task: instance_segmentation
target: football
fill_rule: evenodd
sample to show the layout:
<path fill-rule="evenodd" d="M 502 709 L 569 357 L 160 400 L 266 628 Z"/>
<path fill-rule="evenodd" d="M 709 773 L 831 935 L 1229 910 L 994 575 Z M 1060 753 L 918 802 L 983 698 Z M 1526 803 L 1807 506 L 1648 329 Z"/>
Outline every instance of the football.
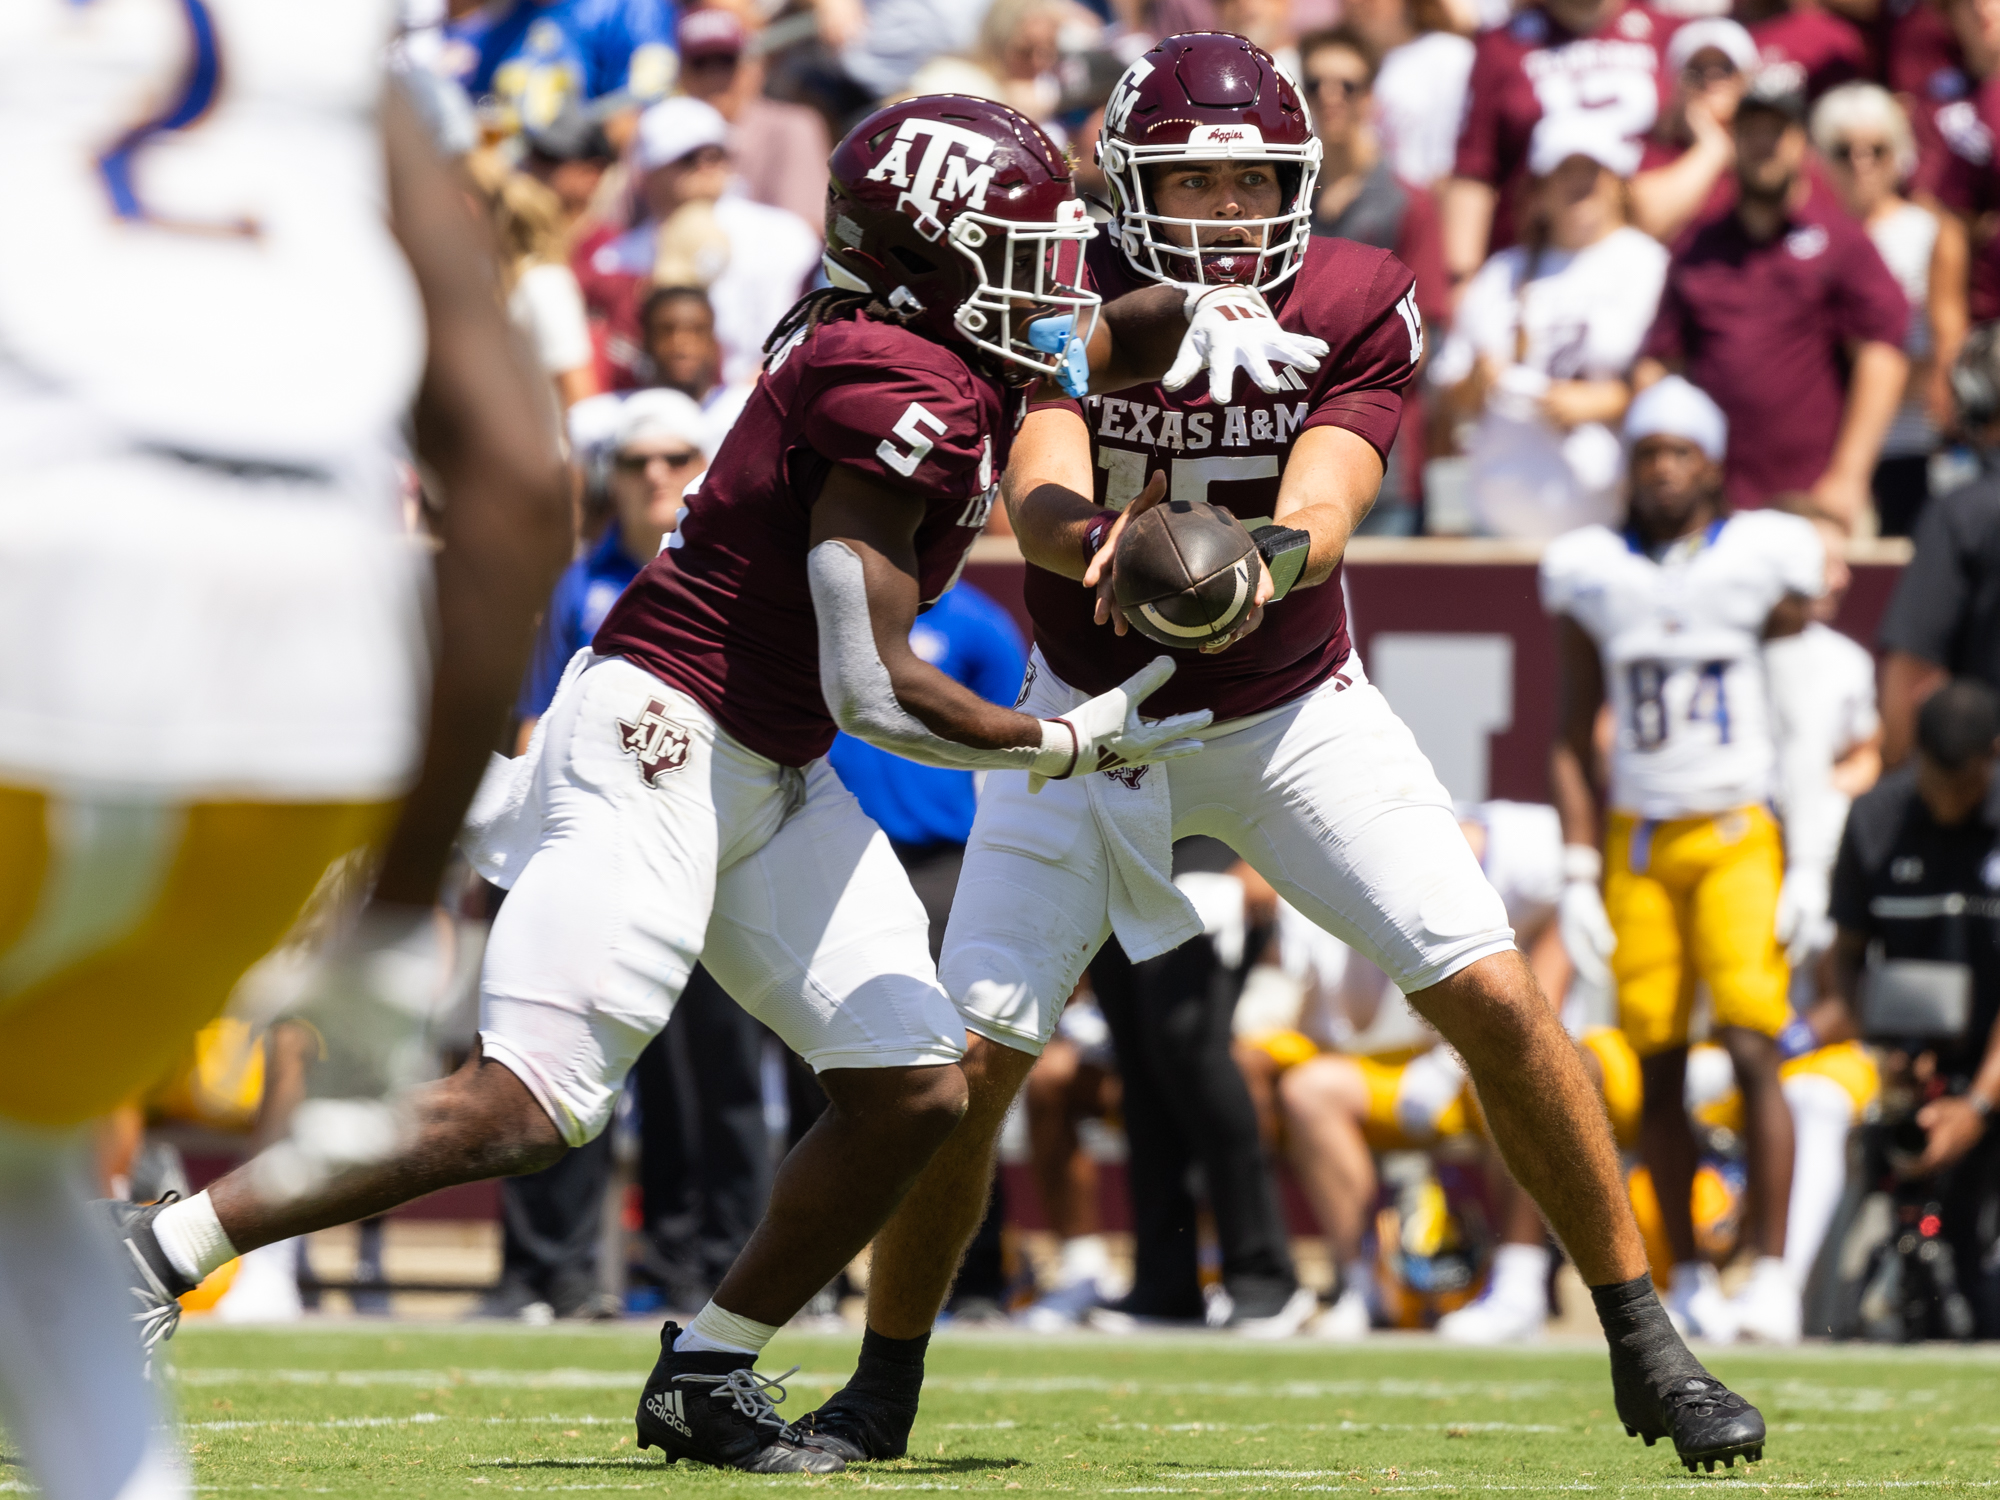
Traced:
<path fill-rule="evenodd" d="M 1130 626 L 1155 642 L 1177 649 L 1195 649 L 1230 634 L 1252 605 L 1257 577 L 1255 543 L 1232 513 L 1200 500 L 1169 500 L 1144 512 L 1128 524 L 1118 542 L 1113 569 L 1114 596 Z"/>

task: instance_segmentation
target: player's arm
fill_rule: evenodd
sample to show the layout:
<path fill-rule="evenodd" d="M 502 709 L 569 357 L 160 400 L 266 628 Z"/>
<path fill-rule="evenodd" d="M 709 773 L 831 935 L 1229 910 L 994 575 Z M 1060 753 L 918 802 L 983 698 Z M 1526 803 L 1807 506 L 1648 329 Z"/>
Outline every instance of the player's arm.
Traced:
<path fill-rule="evenodd" d="M 441 497 L 435 572 L 436 667 L 429 704 L 429 729 L 419 773 L 382 859 L 375 900 L 426 908 L 434 901 L 452 842 L 521 683 L 539 613 L 569 553 L 571 528 L 567 477 L 557 444 L 556 417 L 547 383 L 506 322 L 489 232 L 469 207 L 465 189 L 436 152 L 398 88 L 386 88 L 382 108 L 391 226 L 414 273 L 424 306 L 429 357 L 413 413 L 416 451 Z"/>
<path fill-rule="evenodd" d="M 1305 588 L 1324 582 L 1340 562 L 1352 533 L 1372 508 L 1386 469 L 1381 454 L 1364 438 L 1350 429 L 1330 425 L 1311 427 L 1300 433 L 1286 462 L 1274 513 L 1274 524 L 1306 532 L 1311 539 L 1307 559 L 1292 588 Z"/>
<path fill-rule="evenodd" d="M 1206 712 L 1153 721 L 1139 719 L 1137 705 L 1171 675 L 1174 664 L 1163 655 L 1123 685 L 1059 717 L 1043 720 L 989 702 L 917 656 L 908 643 L 920 601 L 915 535 L 926 511 L 923 500 L 845 465 L 835 465 L 814 505 L 807 562 L 818 627 L 822 684 L 830 712 L 840 728 L 871 744 L 920 763 L 965 769 L 1014 768 L 1054 780 L 1108 763 L 1165 760 L 1200 748 L 1186 736 L 1210 722 Z"/>
<path fill-rule="evenodd" d="M 1558 731 L 1551 753 L 1551 794 L 1560 818 L 1565 845 L 1596 849 L 1599 843 L 1599 811 L 1602 789 L 1598 784 L 1595 727 L 1606 697 L 1602 661 L 1596 643 L 1571 615 L 1558 615 L 1556 621 L 1558 653 Z"/>
<path fill-rule="evenodd" d="M 1072 405 L 1044 405 L 1029 411 L 1015 437 L 1002 479 L 1002 497 L 1023 558 L 1033 565 L 1074 580 L 1082 580 L 1104 537 L 1106 514 L 1092 499 L 1094 484 L 1089 433 L 1083 417 Z"/>

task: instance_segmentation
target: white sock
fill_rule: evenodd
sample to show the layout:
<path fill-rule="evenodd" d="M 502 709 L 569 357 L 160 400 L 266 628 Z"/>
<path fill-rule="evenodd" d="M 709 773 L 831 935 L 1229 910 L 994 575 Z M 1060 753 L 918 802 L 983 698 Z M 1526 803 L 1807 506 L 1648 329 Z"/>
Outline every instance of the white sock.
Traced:
<path fill-rule="evenodd" d="M 204 1191 L 191 1198 L 169 1205 L 156 1216 L 153 1222 L 154 1233 L 169 1260 L 182 1275 L 197 1282 L 239 1255 L 218 1220 L 208 1193 Z"/>
<path fill-rule="evenodd" d="M 1065 1287 L 1077 1285 L 1085 1281 L 1102 1280 L 1110 1273 L 1110 1261 L 1107 1247 L 1102 1235 L 1093 1234 L 1073 1237 L 1062 1243 L 1059 1283 Z"/>
<path fill-rule="evenodd" d="M 1354 1291 L 1367 1300 L 1374 1289 L 1374 1262 L 1365 1258 L 1359 1258 L 1342 1266 L 1340 1288 L 1342 1296 Z"/>
<path fill-rule="evenodd" d="M 1754 1261 L 1750 1280 L 1745 1287 L 1746 1292 L 1757 1290 L 1773 1283 L 1781 1286 L 1788 1291 L 1795 1291 L 1796 1287 L 1791 1277 L 1786 1261 L 1780 1257 L 1760 1256 Z"/>
<path fill-rule="evenodd" d="M 1795 1121 L 1795 1157 L 1791 1192 L 1788 1208 L 1785 1265 L 1796 1288 L 1805 1285 L 1844 1191 L 1847 1162 L 1847 1142 L 1853 1119 L 1853 1103 L 1845 1089 L 1830 1079 L 1806 1073 L 1786 1081 L 1782 1089 Z"/>
<path fill-rule="evenodd" d="M 1495 1251 L 1490 1294 L 1493 1299 L 1511 1307 L 1546 1309 L 1547 1300 L 1547 1281 L 1551 1257 L 1547 1246 L 1505 1243 Z"/>
<path fill-rule="evenodd" d="M 675 1352 L 728 1352 L 758 1355 L 779 1330 L 776 1326 L 759 1323 L 726 1311 L 711 1299 L 675 1341 Z"/>
<path fill-rule="evenodd" d="M 1718 1284 L 1715 1269 L 1704 1261 L 1676 1263 L 1672 1270 L 1669 1293 L 1669 1297 L 1683 1297 L 1691 1295 L 1707 1286 Z"/>

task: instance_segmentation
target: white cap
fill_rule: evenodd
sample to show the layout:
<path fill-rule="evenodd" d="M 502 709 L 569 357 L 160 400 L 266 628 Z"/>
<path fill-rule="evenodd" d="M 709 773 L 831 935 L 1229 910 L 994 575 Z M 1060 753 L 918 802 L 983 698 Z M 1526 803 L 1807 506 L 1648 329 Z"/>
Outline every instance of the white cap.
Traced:
<path fill-rule="evenodd" d="M 1642 147 L 1620 134 L 1615 126 L 1599 111 L 1577 108 L 1543 116 L 1533 129 L 1527 163 L 1533 176 L 1547 177 L 1571 157 L 1582 156 L 1591 159 L 1621 178 L 1631 177 L 1641 161 Z"/>
<path fill-rule="evenodd" d="M 1707 393 L 1680 376 L 1668 375 L 1637 395 L 1627 410 L 1623 433 L 1628 446 L 1652 435 L 1667 435 L 1690 440 L 1714 462 L 1723 462 L 1727 444 L 1728 422 L 1722 410 Z"/>
<path fill-rule="evenodd" d="M 634 155 L 634 167 L 643 173 L 677 161 L 704 147 L 726 145 L 728 133 L 727 121 L 711 105 L 691 97 L 675 96 L 649 107 L 639 118 Z"/>
<path fill-rule="evenodd" d="M 566 415 L 566 425 L 572 452 L 582 458 L 610 450 L 617 437 L 626 400 L 624 394 L 604 393 L 582 399 L 570 407 Z"/>
<path fill-rule="evenodd" d="M 678 439 L 706 455 L 709 451 L 710 429 L 707 419 L 696 402 L 682 392 L 668 389 L 649 389 L 636 392 L 624 400 L 614 446 L 619 450 L 641 441 L 659 438 Z"/>
<path fill-rule="evenodd" d="M 1761 60 L 1758 46 L 1746 28 L 1730 18 L 1717 16 L 1694 20 L 1682 25 L 1673 35 L 1666 52 L 1666 64 L 1669 74 L 1677 76 L 1700 51 L 1714 49 L 1723 53 L 1739 71 L 1747 76 L 1757 71 Z"/>

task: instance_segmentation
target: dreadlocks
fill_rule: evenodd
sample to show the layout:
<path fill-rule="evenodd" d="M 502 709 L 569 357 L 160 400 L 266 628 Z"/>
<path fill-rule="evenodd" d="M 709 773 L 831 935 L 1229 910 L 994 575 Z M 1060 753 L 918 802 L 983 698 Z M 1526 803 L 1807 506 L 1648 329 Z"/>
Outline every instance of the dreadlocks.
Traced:
<path fill-rule="evenodd" d="M 858 316 L 898 326 L 906 325 L 918 309 L 900 310 L 891 307 L 872 291 L 853 291 L 837 287 L 824 287 L 808 293 L 799 299 L 779 321 L 761 348 L 767 359 L 802 330 L 808 333 L 827 323 Z"/>

